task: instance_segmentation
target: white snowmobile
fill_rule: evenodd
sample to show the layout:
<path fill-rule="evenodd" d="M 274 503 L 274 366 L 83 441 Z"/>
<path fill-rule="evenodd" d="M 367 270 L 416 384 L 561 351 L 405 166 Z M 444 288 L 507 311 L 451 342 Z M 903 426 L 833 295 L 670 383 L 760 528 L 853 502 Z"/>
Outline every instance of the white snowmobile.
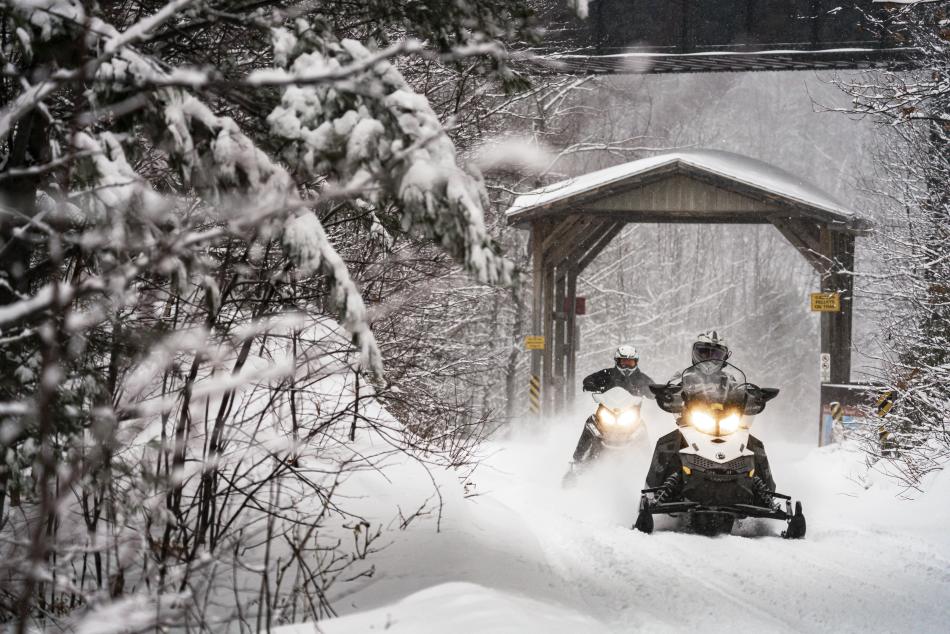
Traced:
<path fill-rule="evenodd" d="M 658 439 L 647 480 L 647 488 L 642 491 L 639 514 L 633 528 L 651 534 L 654 526 L 653 515 L 662 514 L 676 516 L 685 515 L 687 526 L 695 532 L 710 535 L 730 532 L 736 520 L 751 517 L 781 520 L 787 522 L 784 538 L 803 538 L 806 528 L 801 502 L 796 502 L 793 509 L 791 497 L 776 492 L 763 444 L 749 432 L 753 419 L 780 390 L 772 388 L 762 388 L 749 383 L 723 383 L 697 391 L 684 390 L 682 384 L 650 385 L 659 407 L 667 412 L 679 415 L 677 422 L 679 429 Z"/>
<path fill-rule="evenodd" d="M 637 444 L 647 442 L 646 430 L 641 418 L 642 397 L 635 396 L 622 387 L 614 387 L 602 393 L 593 393 L 592 397 L 597 406 L 596 411 L 586 420 L 584 436 L 580 442 L 587 446 L 580 446 L 570 469 L 563 479 L 563 484 L 568 485 L 572 483 L 583 468 L 608 453 L 622 453 Z"/>

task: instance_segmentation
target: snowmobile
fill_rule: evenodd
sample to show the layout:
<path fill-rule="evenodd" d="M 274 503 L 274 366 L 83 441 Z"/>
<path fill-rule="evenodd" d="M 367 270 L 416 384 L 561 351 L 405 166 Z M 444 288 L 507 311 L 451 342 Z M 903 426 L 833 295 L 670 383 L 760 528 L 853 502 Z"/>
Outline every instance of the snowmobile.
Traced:
<path fill-rule="evenodd" d="M 806 528 L 801 502 L 795 502 L 794 511 L 791 497 L 776 492 L 762 443 L 749 432 L 753 417 L 765 409 L 765 404 L 779 393 L 778 389 L 760 387 L 750 383 L 721 381 L 718 385 L 706 386 L 700 390 L 685 390 L 682 384 L 654 384 L 649 387 L 656 396 L 658 406 L 666 412 L 678 415 L 678 429 L 658 440 L 647 479 L 647 488 L 642 490 L 638 517 L 632 528 L 650 534 L 654 527 L 653 515 L 685 516 L 687 526 L 694 532 L 707 535 L 729 534 L 736 520 L 748 518 L 764 518 L 784 521 L 788 524 L 782 534 L 784 538 L 795 539 L 804 537 Z"/>
<path fill-rule="evenodd" d="M 591 436 L 591 441 L 582 457 L 572 463 L 570 469 L 562 481 L 565 486 L 572 484 L 583 469 L 607 453 L 621 453 L 637 443 L 646 441 L 646 431 L 641 419 L 642 397 L 633 395 L 623 387 L 614 387 L 602 393 L 593 393 L 592 397 L 597 406 L 595 412 L 589 416 L 585 424 L 585 434 Z"/>

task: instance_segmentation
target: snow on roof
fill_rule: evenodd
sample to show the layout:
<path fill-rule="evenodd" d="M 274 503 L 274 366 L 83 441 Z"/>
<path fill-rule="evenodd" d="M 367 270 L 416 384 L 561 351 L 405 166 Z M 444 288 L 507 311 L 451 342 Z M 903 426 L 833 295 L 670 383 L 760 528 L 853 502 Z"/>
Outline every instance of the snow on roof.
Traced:
<path fill-rule="evenodd" d="M 722 177 L 761 191 L 765 194 L 784 198 L 792 203 L 824 211 L 847 220 L 857 220 L 855 214 L 828 194 L 811 184 L 777 167 L 749 157 L 722 151 L 708 150 L 694 150 L 668 153 L 624 163 L 555 183 L 518 196 L 507 212 L 509 219 L 513 221 L 526 212 L 539 208 L 553 206 L 570 198 L 581 196 L 602 187 L 621 183 L 626 180 L 675 163 Z"/>

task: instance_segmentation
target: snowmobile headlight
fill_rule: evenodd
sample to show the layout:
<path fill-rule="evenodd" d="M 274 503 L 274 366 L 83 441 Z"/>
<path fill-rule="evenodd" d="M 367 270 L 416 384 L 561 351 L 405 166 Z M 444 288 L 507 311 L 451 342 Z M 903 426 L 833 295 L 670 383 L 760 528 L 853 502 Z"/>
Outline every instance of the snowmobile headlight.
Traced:
<path fill-rule="evenodd" d="M 737 412 L 733 412 L 719 420 L 719 424 L 718 435 L 726 435 L 731 434 L 738 430 L 742 421 L 741 417 Z"/>
<path fill-rule="evenodd" d="M 639 415 L 636 409 L 629 409 L 620 413 L 617 419 L 618 425 L 625 427 L 632 427 L 639 421 Z"/>
<path fill-rule="evenodd" d="M 597 416 L 601 423 L 608 425 L 612 425 L 617 422 L 617 418 L 611 410 L 605 406 L 601 405 L 597 412 Z"/>
<path fill-rule="evenodd" d="M 703 409 L 692 409 L 689 413 L 689 423 L 702 433 L 711 434 L 716 434 L 717 421 L 711 413 Z"/>

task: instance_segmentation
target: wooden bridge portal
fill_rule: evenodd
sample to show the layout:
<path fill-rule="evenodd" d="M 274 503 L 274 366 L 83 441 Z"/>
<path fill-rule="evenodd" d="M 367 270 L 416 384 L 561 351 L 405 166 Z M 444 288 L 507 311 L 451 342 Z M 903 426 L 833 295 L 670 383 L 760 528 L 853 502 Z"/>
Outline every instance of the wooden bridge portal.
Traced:
<path fill-rule="evenodd" d="M 665 154 L 619 165 L 574 178 L 519 196 L 507 213 L 508 224 L 530 230 L 530 252 L 533 267 L 532 336 L 544 336 L 545 349 L 532 351 L 531 374 L 541 379 L 541 415 L 560 411 L 574 395 L 576 378 L 575 305 L 578 276 L 628 223 L 698 223 L 773 224 L 820 274 L 822 291 L 840 293 L 840 312 L 821 313 L 820 352 L 830 354 L 830 384 L 850 383 L 853 272 L 855 237 L 867 232 L 869 225 L 819 189 L 773 166 L 739 155 L 715 151 L 692 151 Z"/>

